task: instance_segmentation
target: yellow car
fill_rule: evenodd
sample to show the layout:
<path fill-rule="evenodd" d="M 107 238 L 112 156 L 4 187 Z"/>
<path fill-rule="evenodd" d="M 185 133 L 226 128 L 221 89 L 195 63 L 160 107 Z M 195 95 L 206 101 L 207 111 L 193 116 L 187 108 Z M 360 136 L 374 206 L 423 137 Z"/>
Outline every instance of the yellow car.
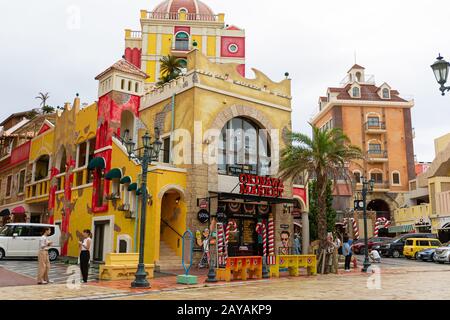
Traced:
<path fill-rule="evenodd" d="M 440 241 L 436 239 L 414 238 L 408 238 L 405 244 L 403 253 L 406 258 L 410 259 L 414 258 L 417 259 L 418 255 L 419 252 L 428 249 L 438 248 L 442 246 L 441 242 Z"/>

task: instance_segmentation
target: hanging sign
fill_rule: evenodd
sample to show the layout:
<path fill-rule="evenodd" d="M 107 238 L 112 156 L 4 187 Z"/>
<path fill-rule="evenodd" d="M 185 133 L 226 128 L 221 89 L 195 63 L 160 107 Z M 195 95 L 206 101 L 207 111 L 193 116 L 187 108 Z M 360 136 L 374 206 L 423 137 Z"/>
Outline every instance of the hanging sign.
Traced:
<path fill-rule="evenodd" d="M 240 194 L 247 195 L 253 195 L 266 197 L 279 198 L 283 196 L 284 190 L 284 185 L 282 180 L 277 178 L 265 177 L 248 174 L 241 174 L 239 178 L 240 186 Z"/>
<path fill-rule="evenodd" d="M 198 207 L 201 209 L 208 209 L 209 207 L 209 201 L 206 199 L 201 199 L 200 198 Z"/>
<path fill-rule="evenodd" d="M 210 215 L 208 211 L 204 209 L 203 209 L 198 212 L 198 220 L 203 224 L 209 221 L 210 217 Z"/>

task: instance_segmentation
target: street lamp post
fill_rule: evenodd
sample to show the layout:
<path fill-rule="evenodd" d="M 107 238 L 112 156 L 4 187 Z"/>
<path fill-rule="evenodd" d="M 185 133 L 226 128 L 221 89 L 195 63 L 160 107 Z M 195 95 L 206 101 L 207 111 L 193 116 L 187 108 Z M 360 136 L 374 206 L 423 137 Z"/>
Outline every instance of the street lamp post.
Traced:
<path fill-rule="evenodd" d="M 445 91 L 450 91 L 450 87 L 445 85 L 447 81 L 449 73 L 450 63 L 444 60 L 444 59 L 439 53 L 439 55 L 436 61 L 431 67 L 435 76 L 436 80 L 440 86 L 440 92 L 441 90 L 443 96 L 445 96 Z"/>
<path fill-rule="evenodd" d="M 364 226 L 365 248 L 365 258 L 362 271 L 367 272 L 369 267 L 371 266 L 369 259 L 368 245 L 368 241 L 367 212 L 367 195 L 368 193 L 373 191 L 374 187 L 374 180 L 372 180 L 368 181 L 364 176 L 363 181 L 363 187 L 362 191 L 363 203 L 363 212 Z"/>
<path fill-rule="evenodd" d="M 142 196 L 140 226 L 139 262 L 137 271 L 135 275 L 135 279 L 130 286 L 133 288 L 151 288 L 150 284 L 147 279 L 147 273 L 145 269 L 144 257 L 145 241 L 146 217 L 148 195 L 147 186 L 147 179 L 148 167 L 152 161 L 157 161 L 161 150 L 162 144 L 160 140 L 160 133 L 158 128 L 155 128 L 155 140 L 151 143 L 151 137 L 148 132 L 142 137 L 143 148 L 135 149 L 136 143 L 130 138 L 126 143 L 127 151 L 130 159 L 134 159 L 138 160 L 142 168 L 142 179 L 141 190 Z M 135 152 L 143 150 L 143 156 L 136 155 Z"/>

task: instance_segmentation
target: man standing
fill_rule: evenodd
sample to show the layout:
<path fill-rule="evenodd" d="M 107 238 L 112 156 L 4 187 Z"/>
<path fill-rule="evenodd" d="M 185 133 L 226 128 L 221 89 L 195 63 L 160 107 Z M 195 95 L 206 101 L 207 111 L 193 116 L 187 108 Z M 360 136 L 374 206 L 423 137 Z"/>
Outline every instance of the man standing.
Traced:
<path fill-rule="evenodd" d="M 351 243 L 349 242 L 349 238 L 350 237 L 346 236 L 344 238 L 343 250 L 343 254 L 345 257 L 345 272 L 350 272 L 351 270 L 350 266 L 352 258 L 352 252 Z"/>

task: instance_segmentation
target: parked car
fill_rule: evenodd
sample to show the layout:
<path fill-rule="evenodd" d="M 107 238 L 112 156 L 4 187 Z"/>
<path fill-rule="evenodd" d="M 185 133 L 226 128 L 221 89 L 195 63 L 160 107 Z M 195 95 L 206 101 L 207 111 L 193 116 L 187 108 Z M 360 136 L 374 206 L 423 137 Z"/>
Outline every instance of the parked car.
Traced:
<path fill-rule="evenodd" d="M 39 250 L 39 240 L 42 235 L 43 230 L 46 228 L 51 228 L 51 235 L 47 238 L 52 242 L 52 246 L 49 250 L 49 259 L 54 262 L 58 257 L 61 251 L 60 244 L 61 231 L 60 231 L 59 226 L 43 224 L 19 223 L 15 223 L 13 224 L 8 224 L 0 229 L 0 260 L 6 257 L 37 257 Z"/>
<path fill-rule="evenodd" d="M 403 253 L 405 243 L 408 238 L 424 238 L 437 239 L 437 234 L 425 233 L 420 234 L 412 233 L 410 234 L 401 235 L 393 239 L 387 241 L 383 243 L 378 247 L 372 248 L 378 250 L 382 256 L 386 257 L 390 257 L 399 258 Z"/>
<path fill-rule="evenodd" d="M 374 246 L 390 240 L 392 238 L 382 237 L 375 237 L 368 239 L 368 245 L 369 251 L 371 248 L 372 250 Z M 365 254 L 365 244 L 364 239 L 362 242 L 358 242 L 353 245 L 353 250 L 355 254 Z"/>
<path fill-rule="evenodd" d="M 417 255 L 417 260 L 421 260 L 425 262 L 427 261 L 432 262 L 436 261 L 435 260 L 435 251 L 438 249 L 436 248 L 429 248 L 431 249 L 427 249 L 420 251 Z"/>
<path fill-rule="evenodd" d="M 450 243 L 448 243 L 442 247 L 436 249 L 435 254 L 435 261 L 442 264 L 448 262 L 450 262 Z"/>
<path fill-rule="evenodd" d="M 418 255 L 420 251 L 427 249 L 432 249 L 432 248 L 436 249 L 442 246 L 442 244 L 439 240 L 435 239 L 413 238 L 408 238 L 405 243 L 404 248 L 403 255 L 408 259 L 414 259 L 418 260 Z"/>

